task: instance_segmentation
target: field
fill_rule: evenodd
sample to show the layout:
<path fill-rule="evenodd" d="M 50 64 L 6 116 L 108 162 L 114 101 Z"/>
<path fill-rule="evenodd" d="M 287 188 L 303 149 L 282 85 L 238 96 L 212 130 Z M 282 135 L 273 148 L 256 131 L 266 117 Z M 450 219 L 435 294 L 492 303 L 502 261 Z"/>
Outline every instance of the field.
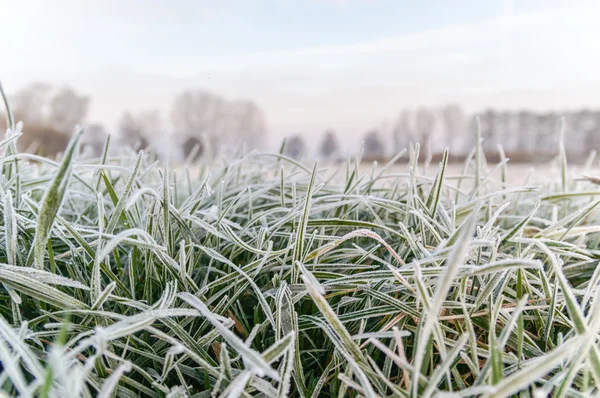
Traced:
<path fill-rule="evenodd" d="M 534 173 L 526 186 L 521 167 L 487 165 L 478 145 L 465 169 L 435 164 L 426 176 L 415 147 L 408 154 L 412 167 L 366 168 L 353 158 L 335 172 L 330 166 L 307 166 L 277 154 L 241 153 L 227 157 L 223 165 L 172 168 L 145 153 L 86 159 L 79 156 L 76 135 L 58 162 L 15 151 L 20 128 L 12 126 L 2 146 L 0 283 L 0 396 L 81 397 L 188 397 L 286 397 L 470 397 L 582 397 L 600 394 L 600 353 L 597 339 L 600 325 L 599 284 L 600 232 L 598 190 L 593 180 L 578 181 L 571 175 L 561 146 L 552 172 Z"/>

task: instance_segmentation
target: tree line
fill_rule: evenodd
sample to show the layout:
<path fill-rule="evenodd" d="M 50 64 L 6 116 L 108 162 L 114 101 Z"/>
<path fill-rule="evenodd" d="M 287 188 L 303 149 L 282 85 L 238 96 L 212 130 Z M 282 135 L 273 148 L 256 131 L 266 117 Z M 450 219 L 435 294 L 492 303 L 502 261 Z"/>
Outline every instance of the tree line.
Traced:
<path fill-rule="evenodd" d="M 517 161 L 533 161 L 544 160 L 552 156 L 556 150 L 559 130 L 569 137 L 565 142 L 567 154 L 573 157 L 581 157 L 593 149 L 600 149 L 600 111 L 585 109 L 564 112 L 502 111 L 489 109 L 474 115 L 468 115 L 457 105 L 451 104 L 440 107 L 425 107 L 401 110 L 391 122 L 369 130 L 362 136 L 362 154 L 364 160 L 384 160 L 415 142 L 419 142 L 424 156 L 437 156 L 447 147 L 455 159 L 464 158 L 473 146 L 474 132 L 478 129 L 483 139 L 483 148 L 487 156 L 497 156 L 500 144 L 508 157 Z M 192 160 L 227 146 L 238 146 L 242 141 L 259 148 L 266 146 L 268 131 L 265 113 L 253 100 L 230 100 L 210 91 L 198 89 L 184 91 L 175 97 L 166 119 L 158 109 L 138 112 L 125 111 L 120 118 L 116 134 L 122 142 L 135 149 L 147 149 L 156 144 L 159 138 L 166 136 L 175 141 L 182 157 Z M 65 147 L 74 126 L 82 123 L 85 127 L 84 146 L 94 154 L 99 154 L 108 131 L 102 124 L 86 123 L 91 98 L 78 93 L 69 86 L 56 87 L 43 83 L 33 83 L 12 94 L 10 100 L 15 118 L 25 122 L 24 134 L 20 140 L 21 149 L 53 157 Z M 315 144 L 299 133 L 287 136 L 283 152 L 290 157 L 314 156 L 332 161 L 342 158 L 346 149 L 341 143 L 340 138 L 347 142 L 343 134 L 328 128 Z"/>
<path fill-rule="evenodd" d="M 181 93 L 174 99 L 168 121 L 157 108 L 138 112 L 124 111 L 119 120 L 116 134 L 120 141 L 136 150 L 147 149 L 157 145 L 157 140 L 161 137 L 167 136 L 175 141 L 183 156 L 197 158 L 209 151 L 215 151 L 224 146 L 235 145 L 243 141 L 262 146 L 267 135 L 267 127 L 264 112 L 252 100 L 229 100 L 217 94 L 204 90 L 189 90 Z M 33 152 L 52 157 L 64 149 L 75 126 L 80 125 L 84 126 L 83 147 L 97 156 L 101 151 L 108 131 L 102 124 L 86 123 L 91 98 L 78 93 L 69 86 L 56 87 L 43 83 L 33 83 L 12 94 L 9 99 L 15 119 L 24 122 L 23 135 L 19 141 L 22 150 Z"/>
<path fill-rule="evenodd" d="M 458 105 L 449 105 L 439 108 L 431 108 L 403 109 L 393 122 L 386 126 L 368 131 L 362 137 L 362 160 L 385 160 L 406 148 L 412 143 L 420 143 L 420 150 L 425 158 L 438 156 L 448 147 L 452 158 L 456 160 L 464 159 L 475 144 L 475 132 L 479 130 L 482 141 L 482 147 L 487 157 L 496 160 L 500 158 L 500 147 L 507 157 L 518 162 L 532 162 L 550 160 L 556 153 L 561 132 L 565 137 L 564 143 L 567 154 L 576 161 L 581 160 L 592 150 L 600 150 L 600 110 L 583 109 L 563 112 L 503 111 L 488 109 L 480 113 L 472 115 L 465 114 Z M 326 159 L 339 159 L 343 153 L 337 134 L 332 130 L 326 130 L 314 149 L 318 157 Z M 302 135 L 294 134 L 286 142 L 286 154 L 294 158 L 311 151 Z"/>

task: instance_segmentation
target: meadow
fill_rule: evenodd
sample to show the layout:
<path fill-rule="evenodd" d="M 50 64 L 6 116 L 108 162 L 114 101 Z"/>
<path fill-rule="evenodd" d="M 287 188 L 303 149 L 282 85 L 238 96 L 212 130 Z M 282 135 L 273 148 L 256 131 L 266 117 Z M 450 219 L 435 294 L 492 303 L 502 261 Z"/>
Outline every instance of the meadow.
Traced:
<path fill-rule="evenodd" d="M 373 165 L 366 173 L 358 155 L 340 166 L 303 164 L 278 153 L 235 152 L 218 164 L 170 167 L 150 153 L 124 151 L 118 156 L 109 155 L 110 139 L 102 156 L 93 160 L 80 154 L 76 133 L 58 161 L 16 151 L 22 127 L 9 118 L 9 129 L 2 143 L 0 197 L 0 396 L 79 397 L 468 397 L 586 397 L 600 394 L 599 299 L 600 267 L 599 181 L 571 174 L 562 144 L 557 150 L 554 174 L 541 177 L 533 173 L 528 184 L 516 184 L 508 160 L 488 166 L 479 140 L 461 170 L 450 171 L 445 157 L 425 174 L 417 144 L 385 165 Z M 399 156 L 410 160 L 403 171 L 394 165 Z M 592 155 L 587 167 L 597 164 Z"/>

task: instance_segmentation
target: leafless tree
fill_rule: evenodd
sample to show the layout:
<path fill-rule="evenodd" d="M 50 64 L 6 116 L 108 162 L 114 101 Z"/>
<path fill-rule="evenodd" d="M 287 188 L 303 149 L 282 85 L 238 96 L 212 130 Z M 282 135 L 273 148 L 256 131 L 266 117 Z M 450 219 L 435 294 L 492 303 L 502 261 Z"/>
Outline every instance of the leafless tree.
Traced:
<path fill-rule="evenodd" d="M 265 146 L 265 140 L 267 131 L 265 114 L 262 111 L 254 102 L 247 100 L 237 100 L 237 101 L 226 103 L 226 121 L 231 121 L 232 126 L 229 130 L 224 132 L 226 138 L 230 143 L 236 140 L 242 140 L 254 148 L 260 148 Z"/>
<path fill-rule="evenodd" d="M 191 136 L 184 141 L 182 145 L 183 153 L 186 160 L 193 162 L 198 160 L 203 154 L 205 150 L 205 145 L 202 139 L 195 136 Z"/>
<path fill-rule="evenodd" d="M 507 120 L 506 125 L 506 138 L 502 144 L 504 150 L 509 153 L 515 152 L 518 148 L 520 140 L 519 118 L 519 114 L 515 112 L 505 112 Z"/>
<path fill-rule="evenodd" d="M 98 123 L 94 123 L 89 125 L 85 127 L 84 132 L 82 139 L 82 146 L 84 147 L 84 151 L 88 151 L 92 156 L 97 156 L 101 155 L 103 150 L 106 139 L 108 135 L 104 126 Z"/>
<path fill-rule="evenodd" d="M 595 111 L 592 116 L 594 121 L 594 123 L 587 132 L 586 139 L 586 147 L 587 151 L 595 150 L 600 152 L 600 111 Z"/>
<path fill-rule="evenodd" d="M 160 113 L 159 109 L 152 109 L 139 112 L 136 118 L 138 122 L 141 129 L 142 133 L 148 140 L 152 141 L 165 134 L 166 134 L 165 124 Z"/>
<path fill-rule="evenodd" d="M 267 128 L 264 114 L 256 104 L 249 100 L 228 101 L 220 96 L 205 90 L 193 90 L 184 92 L 177 96 L 173 104 L 171 115 L 172 124 L 176 131 L 187 136 L 196 136 L 205 135 L 209 141 L 211 148 L 219 148 L 244 141 L 253 147 L 262 147 Z"/>
<path fill-rule="evenodd" d="M 307 147 L 303 137 L 299 134 L 295 134 L 286 139 L 284 150 L 285 155 L 295 159 L 299 159 L 306 151 Z"/>
<path fill-rule="evenodd" d="M 23 130 L 23 134 L 18 141 L 19 149 L 23 151 L 33 152 L 42 156 L 50 157 L 54 157 L 58 154 L 63 152 L 67 145 L 70 138 L 70 136 L 47 125 L 43 125 L 30 123 L 28 124 L 24 124 Z"/>
<path fill-rule="evenodd" d="M 599 125 L 597 124 L 596 113 L 589 109 L 583 109 L 570 114 L 569 121 L 568 138 L 565 142 L 567 152 L 573 153 L 586 154 L 592 149 L 597 149 L 593 147 L 591 149 L 587 144 L 594 142 L 594 135 L 598 134 Z"/>
<path fill-rule="evenodd" d="M 538 120 L 536 116 L 533 112 L 527 111 L 520 111 L 519 114 L 519 126 L 520 136 L 518 148 L 517 152 L 521 153 L 526 154 L 533 150 L 535 143 L 538 131 Z"/>
<path fill-rule="evenodd" d="M 202 90 L 196 90 L 183 92 L 175 98 L 172 108 L 171 115 L 171 121 L 175 130 L 183 134 L 192 135 L 199 135 L 215 129 L 217 120 L 222 119 L 221 115 L 224 107 L 224 100 L 220 97 L 210 92 Z"/>
<path fill-rule="evenodd" d="M 414 133 L 411 123 L 411 112 L 405 109 L 401 113 L 397 120 L 395 125 L 393 128 L 393 138 L 394 152 L 398 153 L 402 150 L 407 148 L 409 144 L 413 139 Z"/>
<path fill-rule="evenodd" d="M 119 123 L 119 132 L 120 138 L 135 150 L 146 149 L 160 138 L 166 134 L 165 125 L 158 109 L 140 111 L 136 116 L 126 111 L 122 116 Z"/>
<path fill-rule="evenodd" d="M 119 134 L 121 139 L 135 150 L 142 149 L 146 149 L 150 143 L 148 137 L 143 129 L 141 124 L 138 119 L 128 112 L 125 112 L 122 116 L 119 123 Z"/>
<path fill-rule="evenodd" d="M 490 153 L 496 150 L 499 139 L 497 129 L 496 115 L 496 111 L 492 109 L 487 109 L 484 113 L 480 115 L 481 131 L 481 137 L 483 141 L 483 148 L 486 153 Z"/>
<path fill-rule="evenodd" d="M 366 160 L 380 160 L 385 157 L 385 147 L 379 132 L 379 131 L 374 129 L 367 132 L 364 138 L 363 158 Z"/>
<path fill-rule="evenodd" d="M 75 126 L 82 123 L 85 119 L 89 108 L 89 98 L 78 94 L 72 89 L 68 87 L 64 87 L 49 99 L 48 108 L 47 124 L 57 130 L 70 134 Z"/>
<path fill-rule="evenodd" d="M 499 111 L 496 115 L 496 130 L 499 138 L 497 143 L 500 144 L 505 151 L 506 151 L 509 146 L 510 142 L 513 140 L 512 133 L 510 126 L 511 120 L 511 113 L 504 111 Z M 497 146 L 493 151 L 497 152 Z"/>
<path fill-rule="evenodd" d="M 444 139 L 446 147 L 450 148 L 454 151 L 463 150 L 466 148 L 461 148 L 463 137 L 466 132 L 467 124 L 467 119 L 460 106 L 453 104 L 448 104 L 442 110 L 442 118 L 444 126 Z"/>
<path fill-rule="evenodd" d="M 417 110 L 416 119 L 415 123 L 418 140 L 421 145 L 421 152 L 425 154 L 429 153 L 431 150 L 430 143 L 431 145 L 430 139 L 433 134 L 435 126 L 436 120 L 435 114 L 432 110 L 428 108 L 423 107 Z"/>
<path fill-rule="evenodd" d="M 10 101 L 15 119 L 24 121 L 24 134 L 19 141 L 20 150 L 28 150 L 51 157 L 63 151 L 75 126 L 84 122 L 88 109 L 89 99 L 76 93 L 73 89 L 66 87 L 57 90 L 49 84 L 37 82 L 22 88 L 11 96 Z"/>
<path fill-rule="evenodd" d="M 52 90 L 52 86 L 48 84 L 39 82 L 34 82 L 20 89 L 11 96 L 10 101 L 15 119 L 24 121 L 26 123 L 41 125 L 46 124 L 47 120 L 48 106 L 51 96 Z"/>
<path fill-rule="evenodd" d="M 35 82 L 17 91 L 11 98 L 11 103 L 15 116 L 17 120 L 22 120 L 27 124 L 32 124 L 40 126 L 47 126 L 53 129 L 64 133 L 70 135 L 76 125 L 84 122 L 89 108 L 89 98 L 79 94 L 69 87 L 65 86 L 57 90 L 49 84 Z"/>
<path fill-rule="evenodd" d="M 323 134 L 319 149 L 319 155 L 325 159 L 329 160 L 333 160 L 339 154 L 340 146 L 339 141 L 336 134 L 333 130 L 328 130 Z"/>
<path fill-rule="evenodd" d="M 557 147 L 560 120 L 557 114 L 551 112 L 537 115 L 537 124 L 538 126 L 535 147 L 535 152 L 541 154 L 550 154 L 556 151 Z"/>

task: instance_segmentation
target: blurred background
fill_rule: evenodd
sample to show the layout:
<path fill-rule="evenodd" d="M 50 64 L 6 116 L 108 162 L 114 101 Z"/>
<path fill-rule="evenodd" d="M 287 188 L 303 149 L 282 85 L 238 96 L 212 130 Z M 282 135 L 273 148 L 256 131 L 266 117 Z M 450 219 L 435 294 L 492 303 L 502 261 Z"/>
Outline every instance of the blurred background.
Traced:
<path fill-rule="evenodd" d="M 63 149 L 76 123 L 85 126 L 87 147 L 98 154 L 107 133 L 135 148 L 151 148 L 176 161 L 187 157 L 208 156 L 245 141 L 248 147 L 275 151 L 287 137 L 286 153 L 295 157 L 336 159 L 363 147 L 365 160 L 385 160 L 413 141 L 422 143 L 421 151 L 435 157 L 448 147 L 454 160 L 463 159 L 471 148 L 478 117 L 487 158 L 498 157 L 499 143 L 513 162 L 544 161 L 555 154 L 562 120 L 570 162 L 582 161 L 591 149 L 600 149 L 600 52 L 595 39 L 600 36 L 600 1 L 590 0 L 430 0 L 421 2 L 400 0 L 77 0 L 0 0 L 0 41 L 2 49 L 0 75 L 17 119 L 24 121 L 23 149 L 52 157 Z"/>

